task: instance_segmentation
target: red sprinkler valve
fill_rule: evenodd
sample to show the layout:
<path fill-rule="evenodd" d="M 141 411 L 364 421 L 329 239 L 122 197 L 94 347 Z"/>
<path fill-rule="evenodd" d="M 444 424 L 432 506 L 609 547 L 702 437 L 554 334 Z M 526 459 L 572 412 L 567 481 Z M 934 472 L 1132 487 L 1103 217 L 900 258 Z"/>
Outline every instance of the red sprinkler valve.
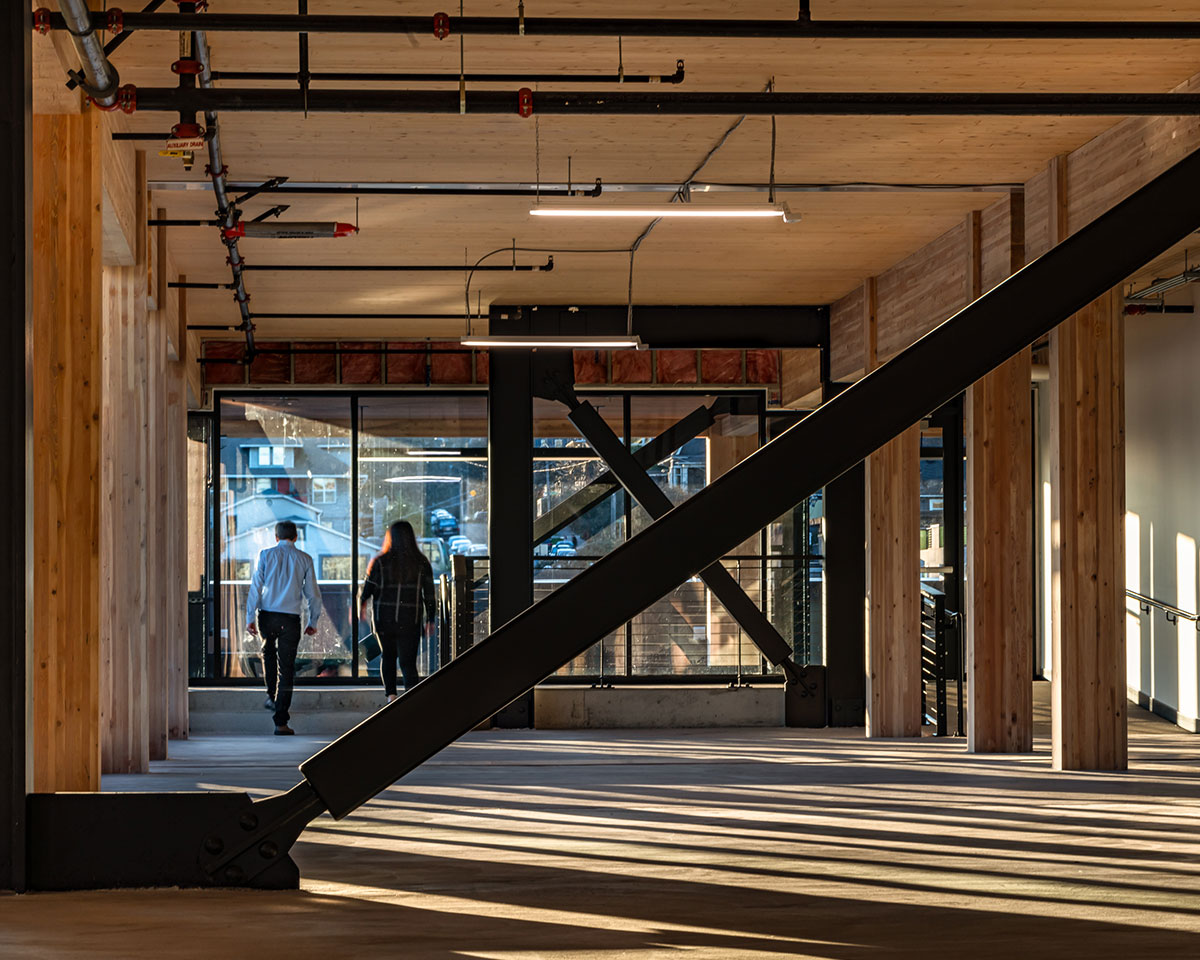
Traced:
<path fill-rule="evenodd" d="M 48 34 L 51 29 L 51 11 L 47 8 L 37 8 L 33 13 L 33 27 L 36 32 L 42 35 Z"/>
<path fill-rule="evenodd" d="M 530 117 L 533 113 L 533 96 L 530 88 L 525 87 L 518 90 L 518 112 L 521 117 L 526 118 Z"/>
<path fill-rule="evenodd" d="M 444 12 L 439 12 L 434 15 L 433 22 L 433 34 L 437 39 L 442 40 L 449 36 L 450 32 L 450 26 L 449 15 Z"/>
<path fill-rule="evenodd" d="M 136 111 L 136 87 L 130 83 L 119 87 L 113 104 L 105 106 L 100 104 L 92 97 L 88 96 L 88 102 L 95 107 L 105 112 L 112 112 L 118 110 L 130 115 Z"/>
<path fill-rule="evenodd" d="M 178 75 L 197 75 L 201 73 L 203 69 L 201 62 L 192 59 L 181 59 L 174 61 L 171 65 L 172 72 Z"/>
<path fill-rule="evenodd" d="M 123 11 L 119 8 L 114 7 L 107 11 L 106 27 L 109 32 L 115 35 L 123 32 Z"/>

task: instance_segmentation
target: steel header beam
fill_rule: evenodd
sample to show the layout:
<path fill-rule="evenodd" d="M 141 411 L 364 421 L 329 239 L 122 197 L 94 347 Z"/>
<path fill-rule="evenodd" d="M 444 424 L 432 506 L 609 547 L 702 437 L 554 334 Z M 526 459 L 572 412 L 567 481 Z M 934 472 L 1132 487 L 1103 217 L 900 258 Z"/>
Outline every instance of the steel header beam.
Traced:
<path fill-rule="evenodd" d="M 867 115 L 956 116 L 979 115 L 1022 116 L 1083 116 L 1200 115 L 1200 94 L 1128 93 L 946 93 L 812 92 L 784 93 L 714 92 L 564 92 L 540 91 L 531 93 L 533 114 L 562 115 L 688 115 L 763 116 Z M 250 89 L 138 88 L 136 92 L 137 111 L 197 112 L 202 111 L 433 114 L 519 114 L 517 92 L 467 91 L 464 101 L 456 91 L 356 90 L 348 89 L 316 90 Z"/>
<path fill-rule="evenodd" d="M 1014 39 L 1053 40 L 1173 40 L 1200 39 L 1200 22 L 1172 20 L 1089 21 L 1043 20 L 815 20 L 805 16 L 794 20 L 689 18 L 458 17 L 439 14 L 440 36 L 469 35 L 527 37 L 635 37 L 797 40 L 993 40 Z M 435 16 L 256 14 L 203 13 L 165 17 L 147 13 L 127 12 L 123 17 L 125 30 L 237 32 L 435 35 Z M 103 10 L 91 13 L 92 29 L 103 29 L 107 19 Z M 51 29 L 64 29 L 62 14 L 50 12 L 47 19 Z"/>

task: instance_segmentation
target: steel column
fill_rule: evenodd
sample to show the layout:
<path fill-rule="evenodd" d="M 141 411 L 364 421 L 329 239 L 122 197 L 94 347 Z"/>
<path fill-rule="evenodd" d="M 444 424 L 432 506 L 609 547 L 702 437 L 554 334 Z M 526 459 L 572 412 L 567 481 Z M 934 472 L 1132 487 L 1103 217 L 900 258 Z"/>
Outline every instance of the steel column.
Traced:
<path fill-rule="evenodd" d="M 525 350 L 492 351 L 489 363 L 488 424 L 488 485 L 489 607 L 493 630 L 512 619 L 533 603 L 533 473 L 531 453 L 533 445 L 532 403 L 532 352 Z M 496 720 L 498 725 L 512 727 L 533 726 L 533 697 L 531 692 L 521 695 Z"/>
<path fill-rule="evenodd" d="M 30 265 L 31 233 L 31 160 L 32 80 L 30 11 L 20 3 L 10 3 L 3 6 L 4 57 L 0 72 L 0 163 L 7 172 L 0 193 L 0 325 L 4 374 L 0 379 L 0 440 L 7 455 L 0 466 L 0 496 L 5 507 L 0 512 L 0 639 L 0 889 L 24 890 L 25 882 L 26 795 L 28 788 L 28 721 L 31 704 L 28 665 L 27 597 L 33 569 L 29 559 L 31 513 L 26 474 L 31 458 L 31 419 L 29 352 L 32 317 Z"/>
<path fill-rule="evenodd" d="M 864 468 L 861 462 L 826 485 L 824 492 L 825 531 L 824 610 L 827 722 L 831 726 L 862 726 L 865 721 L 865 648 L 864 615 L 866 541 Z"/>

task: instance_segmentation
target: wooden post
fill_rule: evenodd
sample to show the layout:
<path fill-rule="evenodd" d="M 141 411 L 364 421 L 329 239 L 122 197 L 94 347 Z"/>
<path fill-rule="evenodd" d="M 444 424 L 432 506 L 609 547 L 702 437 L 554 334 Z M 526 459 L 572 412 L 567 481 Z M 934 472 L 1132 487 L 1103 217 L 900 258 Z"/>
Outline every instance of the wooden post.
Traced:
<path fill-rule="evenodd" d="M 1056 769 L 1123 769 L 1127 766 L 1124 565 L 1124 312 L 1120 290 L 1111 291 L 1056 328 L 1050 336 L 1051 531 L 1052 761 Z M 1066 157 L 1057 157 L 1049 163 L 1036 213 L 1028 209 L 1027 236 L 1040 238 L 1025 251 L 1031 259 L 1066 237 L 1070 230 Z"/>
<path fill-rule="evenodd" d="M 1125 769 L 1127 765 L 1124 563 L 1124 303 L 1118 288 L 1053 330 L 1050 349 L 1052 528 L 1053 676 L 1052 761 L 1056 770 Z"/>
<path fill-rule="evenodd" d="M 145 227 L 135 230 L 135 243 L 139 248 L 133 265 L 105 267 L 103 362 L 103 496 L 101 611 L 103 650 L 103 761 L 105 773 L 147 772 L 149 768 L 150 748 L 147 696 L 147 605 L 146 576 L 148 564 L 146 454 L 150 441 L 147 435 L 146 302 Z M 131 221 L 145 225 L 145 205 L 141 204 Z"/>
<path fill-rule="evenodd" d="M 915 737 L 921 734 L 921 658 L 919 578 L 919 461 L 920 427 L 915 425 L 872 454 L 865 462 L 866 546 L 866 735 L 870 737 Z M 878 366 L 876 300 L 876 285 L 873 277 L 864 282 L 864 318 L 865 366 L 868 373 Z"/>
<path fill-rule="evenodd" d="M 968 571 L 965 626 L 967 631 L 968 750 L 974 752 L 1028 752 L 1033 746 L 1032 677 L 1033 612 L 1032 529 L 1031 350 L 1023 351 L 968 389 L 966 407 Z M 1022 197 L 1015 195 L 992 206 L 973 224 L 973 269 L 968 272 L 971 301 L 1024 265 L 1024 217 Z"/>
<path fill-rule="evenodd" d="M 33 117 L 34 325 L 33 358 L 34 633 L 33 735 L 34 789 L 40 791 L 100 789 L 99 684 L 99 579 L 101 284 L 101 191 L 98 149 L 101 132 L 99 114 L 93 113 Z"/>

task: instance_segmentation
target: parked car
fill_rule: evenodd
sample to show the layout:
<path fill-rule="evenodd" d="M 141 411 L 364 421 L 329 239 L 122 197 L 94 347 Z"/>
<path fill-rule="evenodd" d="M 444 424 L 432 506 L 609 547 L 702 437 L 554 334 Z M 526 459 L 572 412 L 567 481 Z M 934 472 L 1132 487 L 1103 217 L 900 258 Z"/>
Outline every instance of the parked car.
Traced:
<path fill-rule="evenodd" d="M 421 550 L 430 561 L 434 577 L 436 578 L 449 573 L 450 565 L 448 553 L 444 541 L 439 538 L 423 537 L 418 540 Z"/>
<path fill-rule="evenodd" d="M 465 556 L 479 557 L 488 555 L 488 549 L 486 544 L 476 543 L 472 543 L 465 552 Z"/>
<path fill-rule="evenodd" d="M 472 544 L 471 540 L 467 537 L 459 535 L 460 536 L 452 536 L 447 539 L 446 543 L 448 551 L 451 555 L 458 554 L 463 554 Z"/>
<path fill-rule="evenodd" d="M 560 557 L 573 557 L 577 555 L 577 551 L 574 545 L 570 541 L 564 540 L 559 540 L 550 544 L 550 555 Z"/>
<path fill-rule="evenodd" d="M 443 537 L 450 537 L 459 535 L 460 530 L 459 521 L 447 510 L 443 508 L 438 508 L 431 511 L 429 522 L 430 532 L 436 536 Z"/>

